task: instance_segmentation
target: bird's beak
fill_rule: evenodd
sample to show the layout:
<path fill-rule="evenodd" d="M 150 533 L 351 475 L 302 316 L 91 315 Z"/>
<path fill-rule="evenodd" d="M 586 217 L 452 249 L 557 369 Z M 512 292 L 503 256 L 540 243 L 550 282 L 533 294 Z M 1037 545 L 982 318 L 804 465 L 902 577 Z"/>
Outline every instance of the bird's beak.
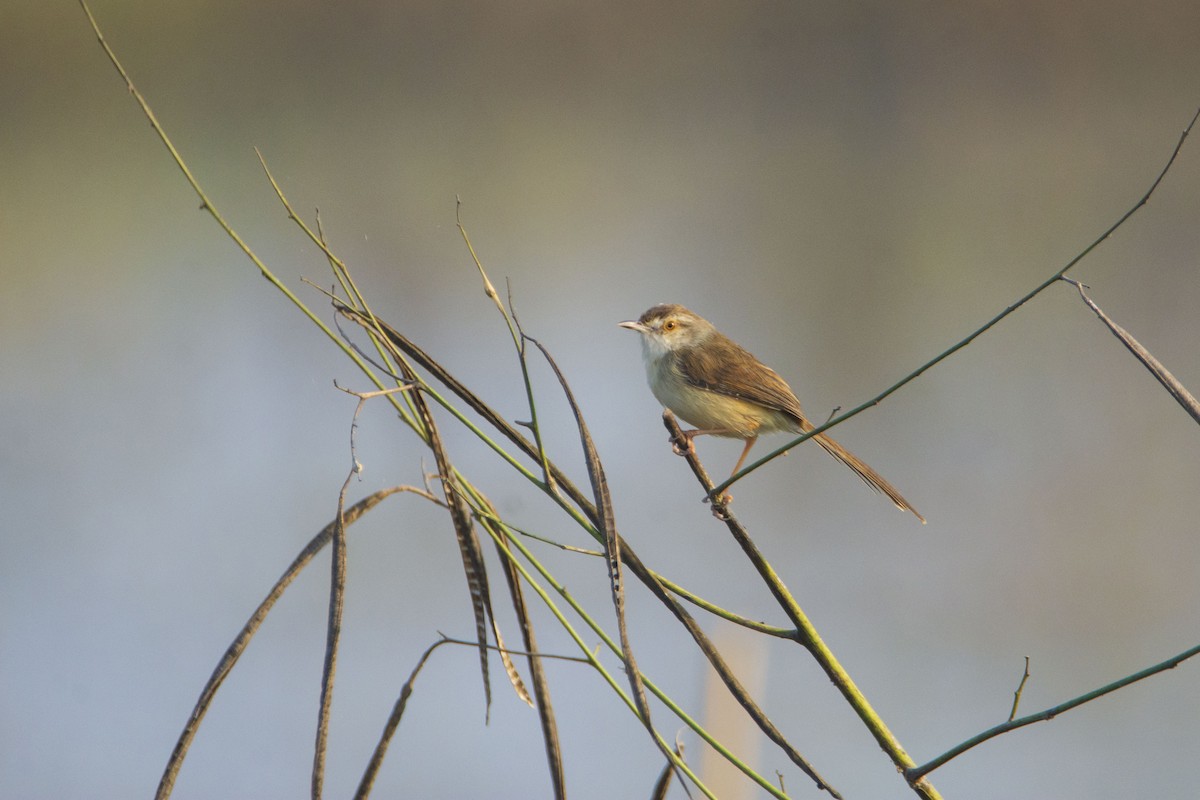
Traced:
<path fill-rule="evenodd" d="M 651 328 L 635 320 L 628 320 L 618 323 L 619 327 L 626 328 L 641 333 L 649 333 Z"/>

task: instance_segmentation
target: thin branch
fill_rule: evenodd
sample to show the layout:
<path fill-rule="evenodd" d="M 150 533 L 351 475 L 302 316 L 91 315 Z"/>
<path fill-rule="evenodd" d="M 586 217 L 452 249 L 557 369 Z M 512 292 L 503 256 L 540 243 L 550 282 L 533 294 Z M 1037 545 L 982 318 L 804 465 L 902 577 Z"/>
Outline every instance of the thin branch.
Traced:
<path fill-rule="evenodd" d="M 718 498 L 735 482 L 807 440 L 877 405 L 889 396 L 933 367 L 968 345 L 1057 281 L 1101 244 L 1115 233 L 1123 224 L 1146 204 L 1171 168 L 1200 115 L 1199 108 L 1181 134 L 1167 162 L 1143 196 L 1113 224 L 1065 265 L 965 338 L 921 366 L 873 398 L 794 439 L 749 465 L 714 488 L 709 498 Z"/>
<path fill-rule="evenodd" d="M 538 541 L 566 552 L 571 552 L 593 557 L 604 557 L 604 552 L 565 544 L 520 528 L 510 527 L 514 532 L 524 537 Z"/>
<path fill-rule="evenodd" d="M 519 362 L 526 391 L 531 417 L 528 426 L 534 436 L 537 447 L 545 484 L 551 492 L 557 492 L 554 478 L 542 438 L 538 419 L 536 402 L 528 367 L 526 339 L 522 326 L 514 306 L 511 283 L 506 280 L 508 310 L 518 335 L 516 340 Z M 490 284 L 481 264 L 475 260 L 486 281 Z M 466 230 L 460 225 L 464 239 L 467 239 Z M 471 251 L 474 258 L 473 248 Z"/>
<path fill-rule="evenodd" d="M 502 302 L 494 286 L 485 271 L 471 243 L 461 218 L 462 203 L 460 198 L 456 195 L 456 225 L 480 274 L 484 284 L 485 295 L 492 300 L 506 321 L 509 325 L 510 332 L 516 341 L 517 335 L 509 319 L 509 315 Z"/>
<path fill-rule="evenodd" d="M 358 398 L 359 402 L 352 418 L 350 444 L 352 463 L 352 475 L 362 473 L 363 468 L 357 457 L 356 436 L 358 425 L 358 417 L 367 400 L 381 396 L 389 396 L 395 393 L 411 390 L 419 384 L 412 382 L 407 382 L 399 386 L 368 392 L 360 392 L 340 386 L 335 379 L 333 383 L 335 389 Z"/>
<path fill-rule="evenodd" d="M 692 604 L 714 615 L 745 628 L 760 633 L 778 638 L 797 640 L 797 631 L 793 628 L 785 628 L 754 620 L 723 608 L 691 592 L 658 573 L 654 573 L 656 578 L 660 581 L 665 588 Z"/>
<path fill-rule="evenodd" d="M 1011 722 L 1015 719 L 1023 691 L 1030 676 L 1030 660 L 1029 656 L 1024 656 L 1025 663 L 1023 675 L 1015 692 L 1011 709 L 1008 721 Z"/>
<path fill-rule="evenodd" d="M 545 659 L 574 662 L 585 665 L 590 665 L 590 660 L 586 658 L 561 654 L 548 653 L 536 650 L 520 650 L 509 648 L 503 648 L 489 643 L 487 647 L 491 650 L 498 652 L 503 652 L 513 656 L 519 656 L 537 659 Z M 438 631 L 446 643 L 460 645 L 473 648 L 478 646 L 478 642 L 448 636 Z"/>
<path fill-rule="evenodd" d="M 911 780 L 919 779 L 970 749 L 994 737 L 1031 724 L 1050 720 L 1058 715 L 1129 685 L 1173 668 L 1200 653 L 1200 644 L 1162 662 L 1043 711 L 999 724 L 959 744 L 925 764 L 905 770 L 905 776 Z"/>
<path fill-rule="evenodd" d="M 443 637 L 426 649 L 403 686 L 365 769 L 355 794 L 355 800 L 365 800 L 369 795 L 382 764 L 388 747 L 401 720 L 417 677 L 432 654 L 439 647 L 451 641 Z"/>

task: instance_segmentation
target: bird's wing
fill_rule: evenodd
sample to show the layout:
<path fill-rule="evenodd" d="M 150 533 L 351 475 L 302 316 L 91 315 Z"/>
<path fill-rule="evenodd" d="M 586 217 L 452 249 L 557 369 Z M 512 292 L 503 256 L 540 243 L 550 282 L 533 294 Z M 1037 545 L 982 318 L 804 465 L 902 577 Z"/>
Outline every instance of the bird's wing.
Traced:
<path fill-rule="evenodd" d="M 688 348 L 677 361 L 681 374 L 692 385 L 706 390 L 752 402 L 786 414 L 802 425 L 805 421 L 799 402 L 787 383 L 773 370 L 763 364 L 742 347 L 718 332 L 714 332 L 701 346 Z"/>

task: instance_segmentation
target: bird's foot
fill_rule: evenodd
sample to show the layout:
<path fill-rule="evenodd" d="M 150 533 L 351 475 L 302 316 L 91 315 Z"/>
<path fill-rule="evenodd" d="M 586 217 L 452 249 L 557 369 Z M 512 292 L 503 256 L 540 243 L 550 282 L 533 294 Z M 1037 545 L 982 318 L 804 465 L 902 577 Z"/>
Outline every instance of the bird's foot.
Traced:
<path fill-rule="evenodd" d="M 669 440 L 676 455 L 683 456 L 693 455 L 695 453 L 694 436 L 701 432 L 693 430 L 691 431 L 680 431 L 679 437 L 672 436 Z"/>
<path fill-rule="evenodd" d="M 715 500 L 711 495 L 705 497 L 703 502 L 711 503 L 711 510 L 714 517 L 725 522 L 729 519 L 728 506 L 733 502 L 733 494 L 725 493 Z"/>

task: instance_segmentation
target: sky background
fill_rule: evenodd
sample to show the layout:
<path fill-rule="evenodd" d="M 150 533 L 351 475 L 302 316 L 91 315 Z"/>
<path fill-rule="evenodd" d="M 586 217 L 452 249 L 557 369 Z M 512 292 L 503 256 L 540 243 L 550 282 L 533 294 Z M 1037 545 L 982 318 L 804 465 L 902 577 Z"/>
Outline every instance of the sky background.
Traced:
<path fill-rule="evenodd" d="M 570 379 L 609 474 L 619 529 L 646 562 L 698 593 L 756 619 L 784 622 L 666 440 L 634 335 L 615 326 L 660 301 L 694 308 L 783 374 L 815 420 L 864 402 L 966 335 L 1063 266 L 1146 191 L 1200 102 L 1200 3 L 1178 2 L 853 3 L 272 2 L 96 0 L 93 9 L 111 44 L 218 208 L 275 273 L 328 321 L 328 305 L 301 277 L 329 285 L 327 266 L 281 209 L 253 153 L 258 146 L 300 214 L 319 207 L 327 236 L 380 313 L 515 420 L 529 416 L 511 346 L 455 227 L 455 197 L 480 258 Z M 108 63 L 76 3 L 8 0 L 0 20 L 0 693 L 0 787 L 11 798 L 149 797 L 199 691 L 230 640 L 297 551 L 332 518 L 347 469 L 353 401 L 332 384 L 367 387 L 350 363 L 257 272 L 205 213 Z M 922 528 L 812 447 L 802 447 L 737 486 L 736 511 L 839 658 L 915 760 L 924 761 L 1006 718 L 1027 655 L 1033 663 L 1021 710 L 1043 709 L 1195 646 L 1200 625 L 1200 429 L 1061 284 L 834 435 L 899 487 L 930 521 Z M 438 631 L 469 638 L 474 627 L 451 525 L 440 511 L 404 495 L 389 500 L 351 531 L 345 628 L 332 722 L 326 795 L 351 794 L 400 686 Z M 1200 749 L 1200 664 L 1193 663 L 972 751 L 930 776 L 946 798 L 1193 796 Z M 329 558 L 322 555 L 285 595 L 217 697 L 178 779 L 174 798 L 294 798 L 307 793 L 325 632 Z M 525 798 L 551 795 L 535 714 L 513 697 L 493 661 L 494 705 L 486 727 L 476 654 L 468 648 L 442 648 L 427 665 L 377 784 L 377 797 Z M 1147 208 L 1071 273 L 1194 392 L 1200 389 L 1200 142 L 1191 141 Z M 778 727 L 848 799 L 912 797 L 848 707 L 799 647 L 753 639 L 703 616 Z M 661 760 L 635 721 L 586 667 L 559 661 L 549 666 L 572 798 L 647 797 Z M 640 665 L 695 715 L 719 720 L 704 698 L 709 669 L 654 598 L 633 585 L 627 608 Z M 450 455 L 513 523 L 567 544 L 590 543 L 492 454 L 446 419 Z M 367 469 L 349 499 L 420 478 L 433 461 L 380 401 L 360 418 L 357 456 Z M 582 481 L 578 440 L 550 372 L 533 370 L 551 456 Z M 534 544 L 554 572 L 612 629 L 602 562 Z M 792 797 L 822 797 L 773 747 L 752 736 L 744 752 L 768 778 L 780 770 Z M 716 475 L 729 470 L 741 445 L 701 440 L 699 452 Z M 570 644 L 538 607 L 542 647 L 570 654 Z M 654 718 L 669 739 L 681 725 L 658 705 Z M 704 746 L 684 732 L 689 760 L 700 766 Z M 500 621 L 511 642 L 520 636 L 507 610 Z"/>

